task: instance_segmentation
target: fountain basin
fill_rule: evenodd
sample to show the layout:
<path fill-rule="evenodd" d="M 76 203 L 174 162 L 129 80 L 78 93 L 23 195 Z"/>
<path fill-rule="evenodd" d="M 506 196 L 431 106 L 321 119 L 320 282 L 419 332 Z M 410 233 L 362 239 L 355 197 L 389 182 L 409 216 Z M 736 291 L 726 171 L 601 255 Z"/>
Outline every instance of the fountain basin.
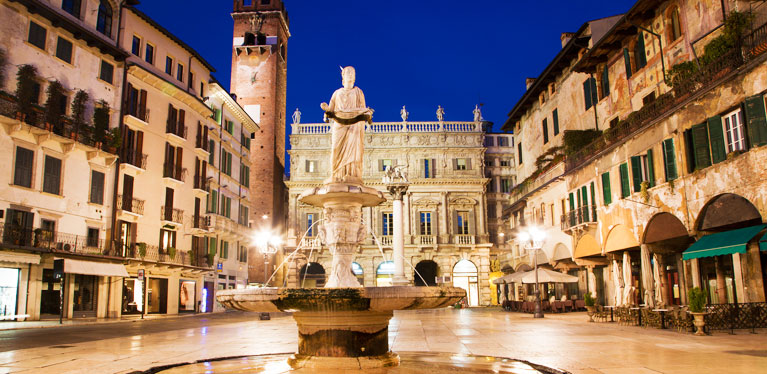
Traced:
<path fill-rule="evenodd" d="M 219 291 L 216 297 L 218 302 L 229 308 L 254 312 L 274 312 L 283 311 L 292 312 L 299 331 L 298 352 L 289 362 L 296 368 L 371 368 L 399 365 L 399 357 L 388 349 L 388 326 L 394 310 L 425 309 L 445 307 L 456 303 L 466 295 L 464 289 L 453 287 L 396 287 L 325 288 L 262 288 Z"/>

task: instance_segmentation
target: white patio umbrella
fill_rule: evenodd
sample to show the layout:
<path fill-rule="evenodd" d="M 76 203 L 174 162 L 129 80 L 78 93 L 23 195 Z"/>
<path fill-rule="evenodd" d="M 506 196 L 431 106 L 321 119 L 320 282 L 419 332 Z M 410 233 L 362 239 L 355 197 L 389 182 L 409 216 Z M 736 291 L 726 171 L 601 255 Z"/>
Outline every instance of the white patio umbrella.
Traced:
<path fill-rule="evenodd" d="M 628 251 L 624 251 L 623 258 L 623 276 L 624 282 L 623 305 L 630 305 L 632 301 L 631 298 L 634 288 L 632 280 L 632 274 L 631 269 L 630 256 Z"/>
<path fill-rule="evenodd" d="M 615 301 L 614 305 L 618 306 L 622 304 L 623 288 L 624 286 L 620 268 L 617 259 L 613 259 L 612 264 L 613 279 L 615 288 L 615 298 L 614 296 Z"/>
<path fill-rule="evenodd" d="M 544 268 L 538 268 L 538 277 L 539 283 L 577 283 L 578 279 L 577 277 Z M 533 271 L 525 272 L 521 279 L 522 283 L 527 284 L 535 284 L 535 270 L 531 270 Z"/>
<path fill-rule="evenodd" d="M 655 305 L 659 306 L 663 306 L 662 292 L 661 279 L 660 275 L 659 260 L 657 254 L 653 254 L 653 273 L 654 285 L 655 293 L 654 291 L 655 301 Z"/>
<path fill-rule="evenodd" d="M 493 279 L 493 283 L 497 284 L 510 283 L 519 283 L 521 278 L 526 272 L 516 272 L 514 273 L 505 275 L 494 280 Z"/>

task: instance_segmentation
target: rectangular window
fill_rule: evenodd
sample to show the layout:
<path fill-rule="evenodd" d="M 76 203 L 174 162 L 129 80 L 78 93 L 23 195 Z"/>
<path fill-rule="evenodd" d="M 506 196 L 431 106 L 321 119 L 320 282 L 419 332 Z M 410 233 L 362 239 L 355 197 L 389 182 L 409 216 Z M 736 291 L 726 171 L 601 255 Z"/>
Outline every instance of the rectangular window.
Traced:
<path fill-rule="evenodd" d="M 627 79 L 631 77 L 632 73 L 631 61 L 629 49 L 624 47 L 623 51 L 624 55 L 624 60 L 625 68 Z"/>
<path fill-rule="evenodd" d="M 431 212 L 421 212 L 420 215 L 420 234 L 423 235 L 432 235 L 432 229 Z"/>
<path fill-rule="evenodd" d="M 664 168 L 666 181 L 670 181 L 675 179 L 678 177 L 677 173 L 675 153 L 674 146 L 674 141 L 672 137 L 663 141 L 663 150 Z"/>
<path fill-rule="evenodd" d="M 559 127 L 558 114 L 558 110 L 556 109 L 554 109 L 552 113 L 553 127 L 553 134 L 554 136 L 558 135 L 560 131 Z"/>
<path fill-rule="evenodd" d="M 459 159 L 455 159 L 455 170 L 467 170 L 467 159 L 463 158 L 457 158 Z"/>
<path fill-rule="evenodd" d="M 144 58 L 146 62 L 153 65 L 154 63 L 154 58 L 155 50 L 154 46 L 148 43 L 146 43 L 145 51 L 145 55 Z"/>
<path fill-rule="evenodd" d="M 249 187 L 249 172 L 250 170 L 248 166 L 242 165 L 241 166 L 241 171 L 240 182 L 243 186 L 248 187 Z"/>
<path fill-rule="evenodd" d="M 171 76 L 173 75 L 173 71 L 174 61 L 172 57 L 168 56 L 166 56 L 166 60 L 165 73 Z"/>
<path fill-rule="evenodd" d="M 611 202 L 612 197 L 611 194 L 611 190 L 610 177 L 609 172 L 606 172 L 601 175 L 601 179 L 603 192 L 603 201 L 605 206 L 608 206 Z"/>
<path fill-rule="evenodd" d="M 605 65 L 602 72 L 601 80 L 602 94 L 602 98 L 609 96 L 610 92 L 609 73 L 608 65 L 606 63 Z"/>
<path fill-rule="evenodd" d="M 542 127 L 543 143 L 544 144 L 548 143 L 549 140 L 548 131 L 547 119 L 543 119 L 542 123 Z"/>
<path fill-rule="evenodd" d="M 56 57 L 63 61 L 72 64 L 72 58 L 73 44 L 69 41 L 63 38 L 59 37 L 58 36 L 56 52 Z"/>
<path fill-rule="evenodd" d="M 510 193 L 511 187 L 511 180 L 508 178 L 503 178 L 500 180 L 501 186 L 501 193 Z"/>
<path fill-rule="evenodd" d="M 16 156 L 14 172 L 14 185 L 31 188 L 32 184 L 32 173 L 33 167 L 34 151 L 18 146 L 16 148 Z"/>
<path fill-rule="evenodd" d="M 313 213 L 307 213 L 306 216 L 306 226 L 307 230 L 306 235 L 308 237 L 314 237 L 315 235 L 315 227 L 313 227 L 313 226 L 315 222 L 315 214 Z"/>
<path fill-rule="evenodd" d="M 161 229 L 160 232 L 160 249 L 159 247 L 161 253 L 167 253 L 169 248 L 176 248 L 176 232 L 171 230 Z"/>
<path fill-rule="evenodd" d="M 620 165 L 619 169 L 620 173 L 621 189 L 621 197 L 624 198 L 628 197 L 631 193 L 629 182 L 628 164 L 625 163 Z"/>
<path fill-rule="evenodd" d="M 509 159 L 501 159 L 500 162 L 500 166 L 504 167 L 508 167 L 512 164 L 511 163 Z"/>
<path fill-rule="evenodd" d="M 424 178 L 435 178 L 435 160 L 433 159 L 423 159 L 423 174 Z"/>
<path fill-rule="evenodd" d="M 484 146 L 486 147 L 490 147 L 494 146 L 494 138 L 490 136 L 486 136 L 484 140 Z"/>
<path fill-rule="evenodd" d="M 636 60 L 636 66 L 637 70 L 642 69 L 647 64 L 644 35 L 644 32 L 640 31 L 638 35 L 636 44 L 635 45 L 634 55 Z"/>
<path fill-rule="evenodd" d="M 99 77 L 102 81 L 112 84 L 113 83 L 114 67 L 113 65 L 102 59 L 101 63 L 101 67 Z"/>
<path fill-rule="evenodd" d="M 521 165 L 522 165 L 523 161 L 522 150 L 522 145 L 521 141 L 517 143 L 518 149 L 518 164 Z"/>
<path fill-rule="evenodd" d="M 62 161 L 59 159 L 45 155 L 44 166 L 43 192 L 59 195 L 60 193 L 61 173 Z"/>
<path fill-rule="evenodd" d="M 509 145 L 509 141 L 507 137 L 503 136 L 499 137 L 498 138 L 498 146 L 501 147 L 508 147 Z"/>
<path fill-rule="evenodd" d="M 746 98 L 744 106 L 745 108 L 745 121 L 748 134 L 749 142 L 751 146 L 758 146 L 767 144 L 767 113 L 765 110 L 765 101 L 763 95 L 757 95 Z"/>
<path fill-rule="evenodd" d="M 134 55 L 140 57 L 141 49 L 141 38 L 135 35 L 134 35 L 132 39 L 132 46 L 131 50 Z"/>
<path fill-rule="evenodd" d="M 179 63 L 177 67 L 176 76 L 178 81 L 183 82 L 184 74 L 184 67 L 183 65 Z"/>
<path fill-rule="evenodd" d="M 382 235 L 385 236 L 392 236 L 393 234 L 393 225 L 394 227 L 393 218 L 393 214 L 391 213 L 382 213 Z"/>
<path fill-rule="evenodd" d="M 485 162 L 485 166 L 488 167 L 493 167 L 494 165 L 494 161 L 490 159 L 486 159 Z"/>
<path fill-rule="evenodd" d="M 704 168 L 712 165 L 709 142 L 707 123 L 702 123 L 692 127 L 691 135 L 695 162 L 694 164 L 696 169 L 700 168 Z"/>
<path fill-rule="evenodd" d="M 213 140 L 209 140 L 208 150 L 209 154 L 209 159 L 208 164 L 210 165 L 214 165 L 215 167 L 215 141 Z"/>
<path fill-rule="evenodd" d="M 233 135 L 234 129 L 234 122 L 229 120 L 226 120 L 225 123 L 225 130 L 232 135 Z"/>
<path fill-rule="evenodd" d="M 469 211 L 456 211 L 457 235 L 469 235 Z"/>
<path fill-rule="evenodd" d="M 727 151 L 729 153 L 731 152 L 745 150 L 746 148 L 745 134 L 742 117 L 742 111 L 739 109 L 727 114 L 723 117 L 724 121 L 724 130 L 726 135 Z"/>
<path fill-rule="evenodd" d="M 231 218 L 231 205 L 232 199 L 228 197 L 224 196 L 222 196 L 224 200 L 222 206 L 223 212 L 225 217 L 230 218 Z"/>
<path fill-rule="evenodd" d="M 62 8 L 63 10 L 77 18 L 81 17 L 80 16 L 81 10 L 81 0 L 63 0 L 62 3 Z"/>
<path fill-rule="evenodd" d="M 207 207 L 208 213 L 218 213 L 218 190 L 212 190 L 208 198 L 208 202 Z"/>
<path fill-rule="evenodd" d="M 379 160 L 379 171 L 386 171 L 386 169 L 393 166 L 393 160 L 391 159 L 383 159 Z"/>
<path fill-rule="evenodd" d="M 631 157 L 631 168 L 633 184 L 633 192 L 640 192 L 642 182 L 648 182 L 650 188 L 654 185 L 653 181 L 652 158 L 652 153 L 650 149 L 646 155 L 635 156 Z"/>
<path fill-rule="evenodd" d="M 87 232 L 86 246 L 91 247 L 97 248 L 100 247 L 99 244 L 99 240 L 100 232 L 98 228 L 88 227 Z"/>
<path fill-rule="evenodd" d="M 240 201 L 239 210 L 238 223 L 242 225 L 247 226 L 248 222 L 249 208 L 243 204 L 244 199 Z"/>
<path fill-rule="evenodd" d="M 313 173 L 317 171 L 317 167 L 316 162 L 315 160 L 305 160 L 305 172 L 309 173 Z"/>
<path fill-rule="evenodd" d="M 45 51 L 47 35 L 47 30 L 42 26 L 33 21 L 30 21 L 28 40 L 29 43 Z"/>
<path fill-rule="evenodd" d="M 228 254 L 229 242 L 224 240 L 221 240 L 221 244 L 220 257 L 222 259 L 228 259 Z"/>
<path fill-rule="evenodd" d="M 89 201 L 95 204 L 103 204 L 104 190 L 105 174 L 101 172 L 93 170 L 91 173 L 91 185 Z"/>

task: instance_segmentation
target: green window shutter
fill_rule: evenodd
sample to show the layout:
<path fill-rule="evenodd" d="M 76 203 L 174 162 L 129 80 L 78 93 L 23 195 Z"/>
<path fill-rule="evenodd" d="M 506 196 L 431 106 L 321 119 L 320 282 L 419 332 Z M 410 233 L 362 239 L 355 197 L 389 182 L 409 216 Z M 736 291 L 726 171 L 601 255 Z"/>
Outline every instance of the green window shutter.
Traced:
<path fill-rule="evenodd" d="M 640 192 L 641 190 L 642 175 L 641 166 L 641 156 L 632 156 L 630 160 L 631 164 L 632 179 L 634 188 L 633 187 L 633 192 Z"/>
<path fill-rule="evenodd" d="M 598 94 L 596 79 L 592 77 L 593 78 L 589 78 L 590 83 L 591 87 L 592 105 L 597 105 L 598 101 L 599 101 Z"/>
<path fill-rule="evenodd" d="M 221 117 L 222 113 L 221 109 L 214 109 L 214 120 L 218 123 L 220 124 L 221 122 Z"/>
<path fill-rule="evenodd" d="M 709 142 L 708 138 L 707 123 L 692 126 L 692 143 L 694 150 L 695 169 L 711 166 L 711 158 L 709 150 Z"/>
<path fill-rule="evenodd" d="M 589 203 L 588 196 L 588 191 L 586 186 L 582 186 L 581 191 L 583 206 L 582 210 L 582 214 L 584 222 L 588 222 L 589 220 L 589 212 L 588 201 Z"/>
<path fill-rule="evenodd" d="M 606 63 L 605 65 L 602 72 L 602 83 L 603 97 L 605 97 L 609 96 L 610 92 L 609 75 L 609 71 L 608 66 Z"/>
<path fill-rule="evenodd" d="M 591 85 L 590 79 L 587 79 L 583 84 L 584 97 L 585 103 L 585 110 L 587 110 L 592 106 L 592 102 Z"/>
<path fill-rule="evenodd" d="M 629 183 L 628 164 L 625 163 L 620 165 L 619 169 L 620 173 L 621 187 L 621 194 L 622 198 L 628 197 L 631 193 Z"/>
<path fill-rule="evenodd" d="M 595 183 L 592 181 L 590 184 L 591 205 L 591 207 L 592 213 L 591 211 L 592 218 L 592 222 L 596 222 L 597 214 L 596 209 L 595 188 Z"/>
<path fill-rule="evenodd" d="M 673 138 L 663 140 L 663 154 L 665 173 L 666 181 L 670 181 L 675 179 L 679 176 L 677 174 L 674 144 Z"/>
<path fill-rule="evenodd" d="M 575 205 L 573 193 L 569 193 L 569 205 L 570 211 L 574 211 L 575 209 Z"/>
<path fill-rule="evenodd" d="M 765 104 L 763 96 L 758 95 L 746 98 L 745 103 L 746 124 L 748 131 L 749 141 L 752 146 L 767 144 L 767 115 L 765 111 Z"/>
<path fill-rule="evenodd" d="M 652 149 L 648 149 L 647 154 L 647 166 L 649 183 L 649 187 L 651 187 L 655 186 L 654 162 L 654 161 Z"/>
<path fill-rule="evenodd" d="M 631 64 L 630 53 L 628 48 L 624 48 L 623 51 L 624 55 L 624 59 L 626 74 L 627 78 L 630 78 L 632 74 Z"/>
<path fill-rule="evenodd" d="M 717 163 L 726 160 L 726 148 L 722 126 L 722 118 L 719 116 L 715 116 L 707 119 L 708 131 L 710 142 L 712 158 L 713 163 Z"/>
<path fill-rule="evenodd" d="M 548 143 L 549 139 L 548 132 L 548 127 L 547 120 L 545 117 L 542 122 L 542 128 L 543 140 L 543 144 L 544 144 Z"/>
<path fill-rule="evenodd" d="M 556 109 L 555 108 L 552 114 L 553 124 L 553 135 L 556 136 L 559 132 L 559 131 L 558 110 Z"/>
<path fill-rule="evenodd" d="M 611 190 L 610 177 L 609 172 L 606 172 L 601 175 L 602 182 L 603 196 L 603 201 L 605 206 L 607 206 L 612 203 L 611 202 Z"/>
<path fill-rule="evenodd" d="M 644 34 L 641 30 L 638 35 L 637 42 L 635 48 L 635 54 L 637 69 L 640 69 L 647 65 L 646 55 L 645 42 L 644 38 Z"/>

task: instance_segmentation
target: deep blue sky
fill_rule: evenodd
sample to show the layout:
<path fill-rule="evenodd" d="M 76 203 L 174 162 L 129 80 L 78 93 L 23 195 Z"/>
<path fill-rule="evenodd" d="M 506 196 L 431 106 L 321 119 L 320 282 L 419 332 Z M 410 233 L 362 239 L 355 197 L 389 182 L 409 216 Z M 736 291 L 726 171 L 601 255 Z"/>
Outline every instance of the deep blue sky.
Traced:
<path fill-rule="evenodd" d="M 302 122 L 320 122 L 323 116 L 318 103 L 330 100 L 331 93 L 342 85 L 338 65 L 351 65 L 357 68 L 357 84 L 365 93 L 368 105 L 376 110 L 374 121 L 400 121 L 399 111 L 402 105 L 407 105 L 411 120 L 435 121 L 437 104 L 445 107 L 445 120 L 467 121 L 472 119 L 472 109 L 476 103 L 484 103 L 483 116 L 499 129 L 511 109 L 524 92 L 524 78 L 537 76 L 561 49 L 560 34 L 567 31 L 575 31 L 586 21 L 623 13 L 629 9 L 635 0 L 556 1 L 482 0 L 444 1 L 420 0 L 395 2 L 370 0 L 285 0 L 290 20 L 291 37 L 289 41 L 287 107 L 288 117 L 297 106 L 303 113 Z M 216 76 L 227 87 L 230 79 L 232 29 L 232 0 L 201 0 L 169 1 L 143 0 L 139 8 L 194 48 L 217 69 Z"/>

